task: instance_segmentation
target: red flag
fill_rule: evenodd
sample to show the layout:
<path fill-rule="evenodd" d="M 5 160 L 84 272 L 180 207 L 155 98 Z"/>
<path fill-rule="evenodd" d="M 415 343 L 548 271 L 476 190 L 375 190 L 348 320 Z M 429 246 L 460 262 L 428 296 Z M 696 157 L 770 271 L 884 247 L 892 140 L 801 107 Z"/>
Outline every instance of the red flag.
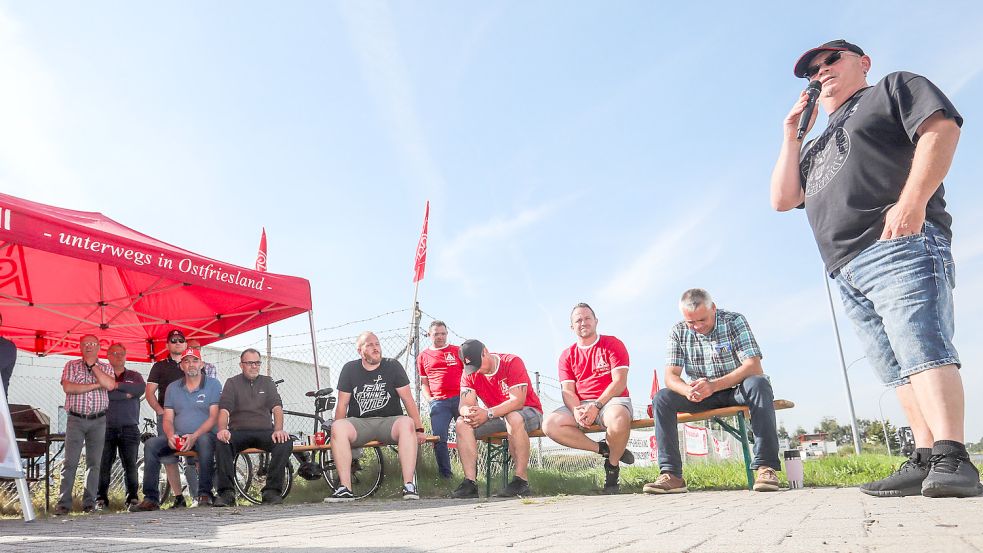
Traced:
<path fill-rule="evenodd" d="M 429 215 L 429 201 L 427 201 L 424 222 L 416 253 L 414 269 L 415 273 L 413 282 L 416 283 L 423 279 L 425 270 L 427 250 L 428 221 Z"/>
<path fill-rule="evenodd" d="M 263 227 L 262 234 L 259 246 L 257 259 L 256 260 L 255 267 L 256 271 L 267 272 L 267 240 L 265 231 L 265 227 Z"/>

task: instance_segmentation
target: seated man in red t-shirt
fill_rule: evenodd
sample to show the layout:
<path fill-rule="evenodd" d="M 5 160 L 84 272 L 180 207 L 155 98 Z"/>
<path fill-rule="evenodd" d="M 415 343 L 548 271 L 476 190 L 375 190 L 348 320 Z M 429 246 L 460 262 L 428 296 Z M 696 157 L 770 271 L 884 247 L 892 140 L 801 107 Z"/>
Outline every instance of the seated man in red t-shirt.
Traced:
<path fill-rule="evenodd" d="M 577 342 L 562 352 L 559 361 L 559 377 L 564 405 L 546 417 L 542 429 L 551 439 L 565 446 L 598 453 L 605 458 L 605 476 L 604 493 L 619 493 L 620 463 L 632 464 L 635 458 L 627 446 L 633 413 L 627 387 L 629 363 L 628 351 L 617 337 L 597 334 L 597 319 L 591 307 L 585 303 L 578 303 L 571 312 L 571 326 L 577 337 Z M 605 439 L 595 442 L 584 434 L 583 429 L 596 424 L 606 431 Z"/>
<path fill-rule="evenodd" d="M 510 453 L 515 462 L 515 478 L 496 497 L 512 497 L 530 494 L 527 471 L 530 452 L 529 432 L 540 428 L 542 417 L 542 405 L 531 385 L 524 363 L 519 357 L 509 354 L 491 354 L 479 340 L 467 340 L 460 346 L 460 354 L 464 364 L 464 374 L 461 380 L 460 416 L 456 422 L 457 446 L 466 478 L 452 494 L 453 498 L 477 498 L 477 440 L 498 432 L 507 432 Z M 479 399 L 484 407 L 478 407 Z"/>

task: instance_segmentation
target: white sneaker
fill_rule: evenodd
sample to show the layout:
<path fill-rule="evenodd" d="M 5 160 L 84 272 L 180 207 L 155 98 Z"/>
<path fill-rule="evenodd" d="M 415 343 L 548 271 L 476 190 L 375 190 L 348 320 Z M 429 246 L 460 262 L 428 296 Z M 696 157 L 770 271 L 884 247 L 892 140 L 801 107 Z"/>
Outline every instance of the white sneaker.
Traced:
<path fill-rule="evenodd" d="M 410 483 L 405 483 L 403 489 L 402 496 L 404 500 L 418 500 L 419 496 L 418 492 L 414 484 Z"/>

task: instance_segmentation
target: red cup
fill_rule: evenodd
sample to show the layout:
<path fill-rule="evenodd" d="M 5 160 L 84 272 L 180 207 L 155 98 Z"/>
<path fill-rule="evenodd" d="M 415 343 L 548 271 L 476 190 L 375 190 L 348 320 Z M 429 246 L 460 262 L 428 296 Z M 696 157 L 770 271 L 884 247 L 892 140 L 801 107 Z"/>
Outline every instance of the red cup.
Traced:
<path fill-rule="evenodd" d="M 319 431 L 314 434 L 314 441 L 316 445 L 320 446 L 325 444 L 327 437 L 325 431 Z"/>
<path fill-rule="evenodd" d="M 180 435 L 176 435 L 174 439 L 175 445 L 175 450 L 179 451 L 183 449 L 185 443 L 185 439 L 181 436 Z"/>

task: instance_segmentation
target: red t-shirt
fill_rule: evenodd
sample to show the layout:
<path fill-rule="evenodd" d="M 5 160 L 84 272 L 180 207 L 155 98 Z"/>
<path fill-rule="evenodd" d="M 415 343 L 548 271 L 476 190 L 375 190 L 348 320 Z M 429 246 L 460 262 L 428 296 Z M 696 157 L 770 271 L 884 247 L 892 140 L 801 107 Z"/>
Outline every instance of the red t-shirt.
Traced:
<path fill-rule="evenodd" d="M 491 354 L 498 356 L 500 360 L 499 368 L 493 373 L 486 375 L 476 372 L 469 375 L 464 375 L 460 383 L 461 388 L 473 389 L 478 397 L 486 407 L 491 408 L 511 399 L 507 391 L 517 386 L 526 385 L 525 407 L 532 407 L 541 412 L 543 411 L 542 405 L 532 385 L 523 361 L 519 357 L 509 354 Z"/>
<path fill-rule="evenodd" d="M 611 370 L 620 369 L 627 370 L 629 366 L 629 355 L 623 343 L 616 337 L 603 335 L 599 335 L 597 340 L 589 346 L 580 346 L 576 343 L 562 352 L 559 359 L 559 381 L 564 382 L 575 382 L 576 392 L 581 400 L 597 399 L 612 382 Z M 628 386 L 619 397 L 629 397 Z"/>
<path fill-rule="evenodd" d="M 418 368 L 420 376 L 428 378 L 430 394 L 433 399 L 440 400 L 456 397 L 460 394 L 460 384 L 463 371 L 463 365 L 460 359 L 458 346 L 449 344 L 441 349 L 428 348 L 420 353 L 417 360 Z"/>

